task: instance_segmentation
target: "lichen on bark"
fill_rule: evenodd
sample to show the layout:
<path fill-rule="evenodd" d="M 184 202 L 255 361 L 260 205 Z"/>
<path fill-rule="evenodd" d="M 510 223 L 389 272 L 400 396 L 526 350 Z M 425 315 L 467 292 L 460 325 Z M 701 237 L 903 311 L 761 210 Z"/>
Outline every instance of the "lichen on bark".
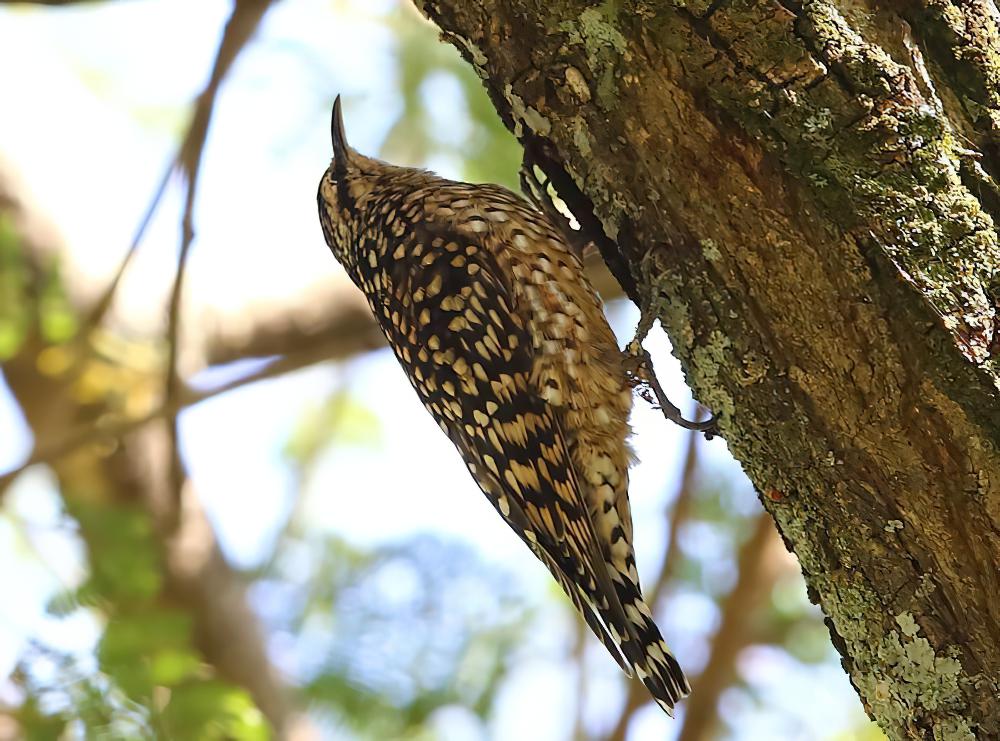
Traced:
<path fill-rule="evenodd" d="M 868 711 L 893 738 L 1000 738 L 1000 606 L 994 598 L 1000 583 L 1000 421 L 994 353 L 999 252 L 995 221 L 1000 209 L 995 128 L 996 24 L 975 19 L 974 8 L 933 0 L 897 4 L 735 0 L 673 2 L 556 0 L 542 5 L 519 0 L 425 1 L 424 10 L 476 67 L 503 118 L 530 152 L 543 152 L 547 175 L 574 187 L 614 245 L 603 253 L 617 275 L 657 297 L 661 320 L 697 396 L 721 415 L 724 437 L 758 489 L 786 541 L 797 553 L 810 589 L 827 614 L 834 643 Z"/>

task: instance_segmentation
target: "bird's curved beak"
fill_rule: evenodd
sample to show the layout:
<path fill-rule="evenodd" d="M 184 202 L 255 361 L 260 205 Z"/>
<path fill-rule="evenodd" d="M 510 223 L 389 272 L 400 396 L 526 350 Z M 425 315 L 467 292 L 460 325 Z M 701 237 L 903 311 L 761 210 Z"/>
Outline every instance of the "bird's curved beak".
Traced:
<path fill-rule="evenodd" d="M 331 127 L 331 136 L 334 155 L 334 165 L 338 170 L 342 170 L 346 169 L 350 154 L 350 149 L 347 142 L 342 109 L 341 97 L 339 94 L 335 100 L 332 112 Z"/>

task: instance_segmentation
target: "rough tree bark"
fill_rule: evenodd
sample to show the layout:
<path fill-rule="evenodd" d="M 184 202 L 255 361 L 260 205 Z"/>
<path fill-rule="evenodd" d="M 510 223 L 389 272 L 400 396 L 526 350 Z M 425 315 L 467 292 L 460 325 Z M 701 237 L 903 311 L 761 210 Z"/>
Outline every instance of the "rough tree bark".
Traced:
<path fill-rule="evenodd" d="M 892 738 L 1000 739 L 1000 409 L 997 405 L 996 317 L 1000 159 L 1000 17 L 992 0 L 896 0 L 891 3 L 735 0 L 642 1 L 426 0 L 421 8 L 478 71 L 503 118 L 586 227 L 604 230 L 603 255 L 630 297 L 652 301 L 697 396 L 721 416 L 721 430 L 800 562 L 812 596 L 823 606 L 834 643 L 868 712 Z"/>

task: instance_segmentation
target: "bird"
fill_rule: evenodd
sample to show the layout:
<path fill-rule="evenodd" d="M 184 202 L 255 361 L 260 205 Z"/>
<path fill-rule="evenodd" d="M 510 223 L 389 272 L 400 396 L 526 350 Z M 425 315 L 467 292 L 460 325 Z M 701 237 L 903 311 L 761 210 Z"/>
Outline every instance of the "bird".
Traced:
<path fill-rule="evenodd" d="M 319 218 L 326 243 L 363 296 L 422 403 L 458 451 L 476 483 L 505 522 L 548 569 L 587 624 L 628 676 L 637 676 L 668 715 L 691 690 L 680 665 L 668 649 L 641 592 L 633 547 L 633 528 L 628 497 L 628 468 L 634 457 L 628 442 L 632 392 L 622 354 L 579 257 L 551 220 L 519 195 L 499 185 L 458 183 L 421 169 L 393 165 L 362 154 L 348 145 L 339 95 L 333 106 L 331 129 L 333 157 L 317 189 Z"/>

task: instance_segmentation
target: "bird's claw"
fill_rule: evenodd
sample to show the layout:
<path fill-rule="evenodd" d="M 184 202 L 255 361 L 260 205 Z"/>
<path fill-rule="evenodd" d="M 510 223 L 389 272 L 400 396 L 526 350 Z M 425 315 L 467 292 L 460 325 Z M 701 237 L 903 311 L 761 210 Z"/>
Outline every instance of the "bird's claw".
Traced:
<path fill-rule="evenodd" d="M 686 419 L 679 408 L 671 402 L 657 380 L 652 368 L 652 361 L 647 351 L 642 346 L 639 334 L 626 347 L 623 360 L 629 384 L 649 403 L 662 411 L 667 419 L 685 429 L 704 433 L 707 439 L 711 439 L 719 432 L 718 425 L 719 416 L 714 414 L 706 421 L 694 421 Z"/>

